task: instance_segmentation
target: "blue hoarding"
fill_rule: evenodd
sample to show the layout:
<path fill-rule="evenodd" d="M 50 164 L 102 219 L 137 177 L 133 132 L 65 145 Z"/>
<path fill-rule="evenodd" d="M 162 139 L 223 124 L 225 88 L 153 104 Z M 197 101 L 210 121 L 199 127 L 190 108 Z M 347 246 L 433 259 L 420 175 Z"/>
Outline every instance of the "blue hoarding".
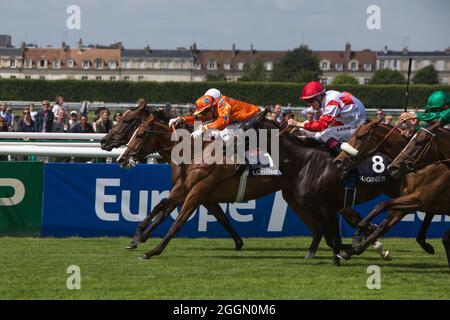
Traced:
<path fill-rule="evenodd" d="M 138 224 L 157 203 L 168 196 L 171 185 L 171 174 L 169 165 L 139 165 L 131 169 L 122 169 L 116 164 L 80 164 L 48 163 L 44 169 L 44 192 L 42 230 L 42 236 L 66 237 L 71 236 L 93 237 L 102 236 L 132 236 Z M 262 198 L 244 203 L 221 204 L 231 223 L 238 233 L 244 237 L 273 237 L 309 235 L 308 229 L 289 208 L 279 192 Z M 190 237 L 228 237 L 227 233 L 211 214 L 202 206 L 192 215 L 177 236 Z M 409 215 L 388 233 L 388 236 L 414 237 L 424 216 L 421 212 Z M 441 237 L 444 231 L 450 227 L 450 217 L 437 216 L 429 231 L 429 237 Z M 178 213 L 177 208 L 155 232 L 153 236 L 163 236 Z M 366 215 L 374 205 L 387 197 L 381 197 L 355 207 L 361 214 Z M 352 236 L 353 230 L 343 221 L 341 229 L 344 236 Z"/>

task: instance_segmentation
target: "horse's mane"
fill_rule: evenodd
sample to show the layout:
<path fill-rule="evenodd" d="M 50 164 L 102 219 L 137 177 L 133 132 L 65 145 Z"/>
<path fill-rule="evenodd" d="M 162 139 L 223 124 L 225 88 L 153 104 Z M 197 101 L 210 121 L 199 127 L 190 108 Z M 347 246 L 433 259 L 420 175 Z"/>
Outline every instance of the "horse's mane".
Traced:
<path fill-rule="evenodd" d="M 326 150 L 325 144 L 322 141 L 311 138 L 305 137 L 307 138 L 300 138 L 300 137 L 293 134 L 284 134 L 283 136 L 293 143 L 294 143 L 303 147 L 312 148 L 322 150 Z M 281 131 L 285 129 L 287 125 L 283 125 L 278 123 L 278 122 L 265 118 L 264 118 L 260 121 L 264 121 L 267 123 L 272 125 L 277 129 Z"/>

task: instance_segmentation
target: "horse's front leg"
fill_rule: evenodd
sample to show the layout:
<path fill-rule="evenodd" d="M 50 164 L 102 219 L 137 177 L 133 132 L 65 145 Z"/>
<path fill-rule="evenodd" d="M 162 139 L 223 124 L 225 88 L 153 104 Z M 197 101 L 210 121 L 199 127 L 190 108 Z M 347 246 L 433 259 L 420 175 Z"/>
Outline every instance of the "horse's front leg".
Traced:
<path fill-rule="evenodd" d="M 434 214 L 430 213 L 426 213 L 425 217 L 421 225 L 420 229 L 416 238 L 417 243 L 422 247 L 424 251 L 430 254 L 434 254 L 435 252 L 434 247 L 430 244 L 426 242 L 426 234 L 434 216 Z"/>

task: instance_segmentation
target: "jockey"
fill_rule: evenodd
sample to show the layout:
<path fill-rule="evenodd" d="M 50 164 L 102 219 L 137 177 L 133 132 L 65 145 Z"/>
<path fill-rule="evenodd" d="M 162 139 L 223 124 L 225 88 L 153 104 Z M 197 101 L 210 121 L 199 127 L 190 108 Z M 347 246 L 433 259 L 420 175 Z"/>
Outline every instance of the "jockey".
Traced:
<path fill-rule="evenodd" d="M 175 126 L 179 123 L 184 123 L 189 125 L 193 125 L 195 121 L 207 121 L 215 118 L 215 116 L 213 112 L 205 112 L 205 113 L 188 116 L 177 117 L 169 120 L 169 126 L 175 125 Z M 214 99 L 218 99 L 221 95 L 222 96 L 221 92 L 217 89 L 213 88 L 210 88 L 204 95 L 206 96 L 210 96 L 214 98 Z"/>
<path fill-rule="evenodd" d="M 418 113 L 410 112 L 404 113 L 399 117 L 398 122 L 401 123 L 413 119 L 430 123 L 436 120 L 440 122 L 441 127 L 445 128 L 450 129 L 450 95 L 443 91 L 436 91 L 431 94 L 425 107 L 425 111 Z"/>
<path fill-rule="evenodd" d="M 210 89 L 204 95 L 196 100 L 196 110 L 193 115 L 194 118 L 204 116 L 211 112 L 215 120 L 209 124 L 203 125 L 193 132 L 191 136 L 195 138 L 201 137 L 204 132 L 209 129 L 213 129 L 220 130 L 220 135 L 225 142 L 234 135 L 234 130 L 237 129 L 238 125 L 256 115 L 261 110 L 255 105 L 237 100 L 231 98 L 220 94 L 220 91 L 216 92 L 215 89 Z"/>
<path fill-rule="evenodd" d="M 363 124 L 366 120 L 365 108 L 362 102 L 348 92 L 340 92 L 331 90 L 326 91 L 322 84 L 316 81 L 313 81 L 306 84 L 302 91 L 302 95 L 300 99 L 308 102 L 314 110 L 321 110 L 322 114 L 318 120 L 307 122 L 309 123 L 300 123 L 291 118 L 287 124 L 300 127 L 307 131 L 311 132 L 310 136 L 321 141 L 325 142 L 329 149 L 335 154 L 340 153 L 339 142 L 344 142 L 349 140 L 352 134 L 356 131 L 357 127 Z"/>

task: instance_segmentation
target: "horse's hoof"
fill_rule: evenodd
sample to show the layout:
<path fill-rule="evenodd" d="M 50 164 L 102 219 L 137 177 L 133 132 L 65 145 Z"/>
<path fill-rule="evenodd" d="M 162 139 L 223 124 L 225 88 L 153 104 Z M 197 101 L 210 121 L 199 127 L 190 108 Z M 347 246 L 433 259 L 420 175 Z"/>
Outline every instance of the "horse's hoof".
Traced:
<path fill-rule="evenodd" d="M 236 251 L 240 251 L 242 248 L 244 243 L 243 242 L 240 238 L 235 244 L 235 249 Z"/>
<path fill-rule="evenodd" d="M 148 260 L 152 257 L 150 255 L 145 254 L 137 259 L 141 260 Z"/>
<path fill-rule="evenodd" d="M 427 252 L 429 254 L 434 255 L 435 253 L 434 247 L 430 244 L 428 243 L 424 243 L 422 244 L 421 245 L 421 246 L 425 252 Z"/>
<path fill-rule="evenodd" d="M 124 248 L 128 250 L 133 250 L 137 248 L 138 246 L 138 245 L 134 243 L 131 243 L 129 244 Z"/>
<path fill-rule="evenodd" d="M 315 252 L 309 251 L 308 252 L 304 258 L 305 259 L 313 259 L 315 254 L 313 253 Z"/>
<path fill-rule="evenodd" d="M 391 261 L 392 259 L 390 255 L 390 251 L 384 251 L 383 254 L 383 259 L 386 261 Z"/>
<path fill-rule="evenodd" d="M 343 251 L 336 256 L 341 259 L 349 260 L 351 259 L 351 255 L 347 252 L 345 251 Z"/>
<path fill-rule="evenodd" d="M 333 266 L 340 266 L 340 260 L 338 256 L 337 256 L 333 258 Z"/>

